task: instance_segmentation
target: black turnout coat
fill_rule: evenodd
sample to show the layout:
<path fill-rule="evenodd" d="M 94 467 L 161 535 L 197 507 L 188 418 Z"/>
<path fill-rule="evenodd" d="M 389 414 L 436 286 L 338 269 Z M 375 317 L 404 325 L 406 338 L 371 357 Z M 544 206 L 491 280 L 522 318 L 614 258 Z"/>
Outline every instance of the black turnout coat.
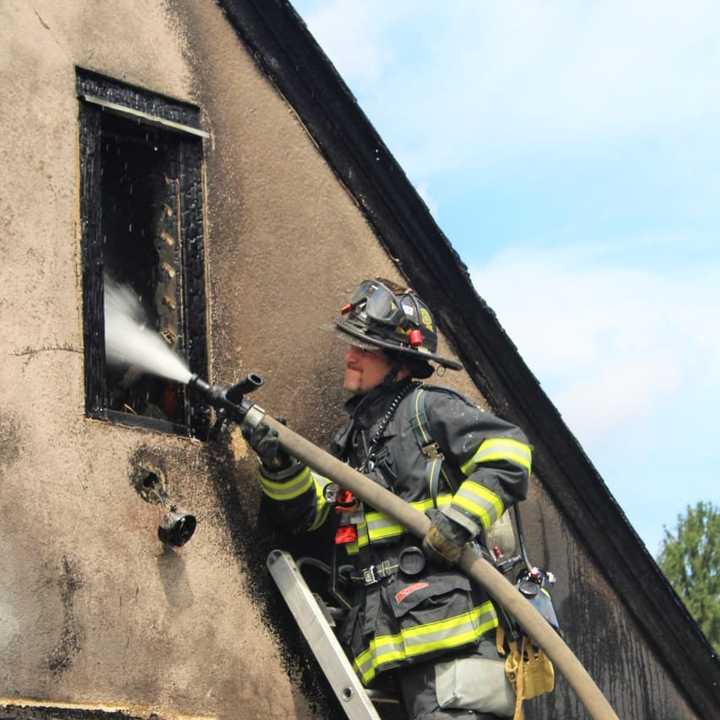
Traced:
<path fill-rule="evenodd" d="M 336 546 L 340 575 L 349 579 L 352 606 L 338 632 L 362 681 L 368 685 L 378 673 L 407 664 L 458 651 L 464 652 L 493 635 L 499 621 L 493 604 L 481 589 L 473 587 L 460 570 L 439 568 L 421 558 L 414 537 L 376 508 L 360 506 L 351 512 L 338 512 L 331 502 L 335 490 L 329 480 L 298 464 L 283 473 L 260 472 L 263 490 L 281 522 L 297 530 L 315 531 L 329 521 L 339 524 L 337 538 L 346 541 Z M 335 436 L 330 451 L 422 512 L 441 512 L 466 529 L 473 538 L 481 535 L 506 509 L 526 496 L 532 451 L 520 429 L 476 407 L 463 396 L 449 389 L 405 381 L 379 387 L 347 402 L 348 422 Z M 436 476 L 438 488 L 436 495 L 430 486 Z"/>

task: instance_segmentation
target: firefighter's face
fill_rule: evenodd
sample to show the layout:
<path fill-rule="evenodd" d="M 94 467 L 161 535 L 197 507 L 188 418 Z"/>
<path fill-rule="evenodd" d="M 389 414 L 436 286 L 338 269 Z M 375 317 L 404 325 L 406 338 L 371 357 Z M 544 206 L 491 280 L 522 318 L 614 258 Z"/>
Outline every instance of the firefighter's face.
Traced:
<path fill-rule="evenodd" d="M 391 363 L 381 351 L 367 350 L 354 346 L 350 346 L 345 353 L 344 389 L 357 394 L 367 392 L 380 384 L 391 368 Z"/>

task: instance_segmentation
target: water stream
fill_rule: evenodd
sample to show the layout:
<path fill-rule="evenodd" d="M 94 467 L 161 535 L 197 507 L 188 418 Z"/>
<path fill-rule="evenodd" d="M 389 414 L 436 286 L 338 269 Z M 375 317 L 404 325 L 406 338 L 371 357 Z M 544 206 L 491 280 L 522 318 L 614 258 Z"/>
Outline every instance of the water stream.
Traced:
<path fill-rule="evenodd" d="M 136 295 L 129 287 L 118 284 L 106 275 L 105 280 L 104 309 L 105 315 L 105 347 L 107 364 L 114 366 L 135 366 L 148 373 L 186 384 L 192 376 L 184 360 L 173 351 L 156 331 L 148 327 L 145 313 Z"/>

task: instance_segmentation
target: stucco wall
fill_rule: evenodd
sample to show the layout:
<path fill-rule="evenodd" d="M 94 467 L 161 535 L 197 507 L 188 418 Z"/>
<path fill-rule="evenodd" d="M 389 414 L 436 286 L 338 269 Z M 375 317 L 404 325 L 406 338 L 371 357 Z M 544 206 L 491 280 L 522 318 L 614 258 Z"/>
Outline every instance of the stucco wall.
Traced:
<path fill-rule="evenodd" d="M 0 157 L 10 181 L 1 195 L 0 327 L 4 360 L 1 365 L 0 452 L 0 697 L 152 708 L 160 713 L 242 718 L 309 718 L 327 712 L 311 708 L 299 688 L 309 675 L 288 677 L 288 668 L 300 668 L 302 651 L 287 614 L 273 594 L 262 569 L 264 554 L 281 539 L 259 515 L 260 493 L 254 478 L 254 462 L 238 437 L 229 449 L 84 418 L 77 114 L 75 64 L 200 105 L 211 139 L 206 143 L 208 316 L 211 380 L 229 381 L 255 370 L 267 379 L 257 401 L 312 439 L 324 442 L 340 418 L 342 345 L 323 329 L 356 283 L 365 276 L 398 276 L 354 202 L 329 169 L 291 108 L 259 72 L 218 7 L 208 0 L 127 0 L 121 3 L 5 0 L 0 11 L 0 96 L 3 112 Z M 573 623 L 566 633 L 630 717 L 643 717 L 650 705 L 673 711 L 651 717 L 692 717 L 629 618 L 538 484 L 534 483 L 529 532 L 560 580 L 559 603 Z M 128 478 L 138 461 L 163 468 L 170 493 L 199 517 L 197 535 L 181 551 L 166 551 L 157 540 L 158 509 L 142 501 Z M 638 665 L 608 667 L 597 644 L 587 643 L 581 620 L 587 591 L 598 601 L 590 610 L 619 608 L 613 642 L 630 644 L 627 657 L 640 659 Z M 538 708 L 532 717 L 549 717 L 554 706 L 566 717 L 582 717 L 571 694 L 562 687 L 554 702 Z M 449 374 L 442 380 L 484 402 L 465 374 Z M 621 690 L 617 673 L 633 672 L 639 687 L 629 700 Z M 651 698 L 641 686 L 643 678 L 659 691 Z M 267 624 L 278 627 L 280 643 Z"/>
<path fill-rule="evenodd" d="M 248 578 L 223 514 L 207 451 L 199 442 L 87 420 L 84 416 L 78 167 L 78 102 L 75 96 L 75 64 L 173 96 L 192 100 L 192 68 L 183 54 L 178 26 L 159 1 L 122 2 L 4 2 L 0 10 L 0 92 L 3 106 L 0 159 L 6 184 L 1 195 L 0 332 L 2 336 L 0 450 L 0 697 L 147 707 L 169 716 L 178 713 L 227 717 L 263 718 L 310 717 L 307 703 L 288 679 L 277 647 L 248 589 Z M 199 516 L 197 536 L 179 552 L 165 551 L 157 539 L 158 509 L 142 501 L 129 481 L 130 462 L 144 448 L 165 471 L 169 492 Z"/>

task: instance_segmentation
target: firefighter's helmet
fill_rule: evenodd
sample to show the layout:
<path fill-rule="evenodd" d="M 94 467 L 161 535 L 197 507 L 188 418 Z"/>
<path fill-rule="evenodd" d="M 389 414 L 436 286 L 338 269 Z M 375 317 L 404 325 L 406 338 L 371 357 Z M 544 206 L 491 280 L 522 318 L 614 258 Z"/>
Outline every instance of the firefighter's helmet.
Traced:
<path fill-rule="evenodd" d="M 341 308 L 336 327 L 345 338 L 354 344 L 367 349 L 380 349 L 392 352 L 414 360 L 434 362 L 442 366 L 456 370 L 463 368 L 460 364 L 437 354 L 437 333 L 433 316 L 426 304 L 413 290 L 399 286 L 391 281 L 379 278 L 361 282 L 348 303 Z"/>

